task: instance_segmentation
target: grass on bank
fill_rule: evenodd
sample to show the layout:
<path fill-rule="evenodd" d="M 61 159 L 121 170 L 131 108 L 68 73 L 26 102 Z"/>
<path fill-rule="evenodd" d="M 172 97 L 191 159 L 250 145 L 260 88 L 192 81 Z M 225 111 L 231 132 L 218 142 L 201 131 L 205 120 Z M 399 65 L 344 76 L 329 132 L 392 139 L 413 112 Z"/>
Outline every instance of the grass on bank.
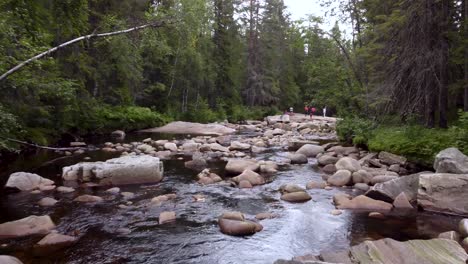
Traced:
<path fill-rule="evenodd" d="M 460 113 L 459 121 L 447 129 L 427 128 L 420 125 L 380 125 L 372 121 L 355 117 L 344 119 L 337 124 L 337 132 L 340 140 L 357 145 L 362 145 L 367 146 L 369 150 L 375 152 L 386 151 L 407 157 L 411 161 L 427 166 L 432 166 L 436 154 L 442 150 L 451 147 L 456 147 L 464 153 L 468 155 L 468 113 Z"/>

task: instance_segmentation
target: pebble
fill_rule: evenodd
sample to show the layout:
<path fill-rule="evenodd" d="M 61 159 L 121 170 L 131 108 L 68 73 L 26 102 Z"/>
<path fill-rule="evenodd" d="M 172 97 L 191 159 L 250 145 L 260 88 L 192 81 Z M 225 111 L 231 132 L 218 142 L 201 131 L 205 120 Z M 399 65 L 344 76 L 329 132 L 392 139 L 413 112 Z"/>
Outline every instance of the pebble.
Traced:
<path fill-rule="evenodd" d="M 342 211 L 338 210 L 333 210 L 332 209 L 331 214 L 337 216 L 342 214 Z"/>

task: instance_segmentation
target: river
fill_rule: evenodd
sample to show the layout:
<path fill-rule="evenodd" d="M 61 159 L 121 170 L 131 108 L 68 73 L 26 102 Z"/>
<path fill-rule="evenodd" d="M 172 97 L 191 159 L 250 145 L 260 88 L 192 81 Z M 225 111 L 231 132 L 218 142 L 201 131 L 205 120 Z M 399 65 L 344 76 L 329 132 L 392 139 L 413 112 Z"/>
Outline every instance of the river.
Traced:
<path fill-rule="evenodd" d="M 184 160 L 175 160 L 164 161 L 165 178 L 160 184 L 121 187 L 121 191 L 132 192 L 136 196 L 126 201 L 122 196 L 105 193 L 106 188 L 78 188 L 75 193 L 63 194 L 53 191 L 39 194 L 19 193 L 0 196 L 0 223 L 34 215 L 50 215 L 56 224 L 59 233 L 79 236 L 78 242 L 68 249 L 43 257 L 36 257 L 31 254 L 31 248 L 41 237 L 0 241 L 0 254 L 14 255 L 25 263 L 213 263 L 231 264 L 252 263 L 272 263 L 279 258 L 290 259 L 295 256 L 344 249 L 363 241 L 388 237 L 402 241 L 410 239 L 435 237 L 438 233 L 455 229 L 460 218 L 420 213 L 402 218 L 395 216 L 383 220 L 368 218 L 366 213 L 344 211 L 342 215 L 334 216 L 329 212 L 334 209 L 331 196 L 338 192 L 347 192 L 354 195 L 359 194 L 351 188 L 336 188 L 329 191 L 321 189 L 307 190 L 313 199 L 307 203 L 293 204 L 280 200 L 279 187 L 287 182 L 305 186 L 310 180 L 321 180 L 321 175 L 314 158 L 306 165 L 292 165 L 285 167 L 269 179 L 267 184 L 249 190 L 217 185 L 202 186 L 196 182 L 196 173 L 184 168 Z M 84 157 L 90 157 L 92 161 L 105 160 L 117 155 L 100 151 L 88 152 L 81 155 L 56 159 L 62 156 L 52 152 L 41 151 L 33 155 L 22 155 L 2 169 L 1 177 L 6 178 L 12 171 L 29 171 L 54 180 L 58 186 L 62 185 L 60 174 L 62 167 L 82 161 Z M 278 218 L 261 220 L 264 230 L 250 237 L 233 237 L 222 234 L 217 224 L 217 217 L 226 211 L 241 211 L 252 220 L 257 213 L 269 212 L 277 214 Z M 288 154 L 282 149 L 272 147 L 265 153 L 257 155 L 255 159 L 280 161 Z M 178 198 L 157 208 L 145 206 L 153 197 L 168 193 L 176 193 Z M 93 205 L 80 204 L 71 200 L 82 194 L 93 194 L 104 198 L 105 202 Z M 158 225 L 159 212 L 176 211 L 177 219 L 174 223 Z M 43 197 L 52 197 L 60 201 L 54 206 L 46 209 L 35 204 Z M 210 167 L 224 178 L 224 162 L 213 162 Z M 149 135 L 134 134 L 125 141 L 141 140 Z M 207 199 L 203 202 L 196 202 L 192 197 L 200 193 Z M 238 134 L 237 137 L 249 137 L 253 134 Z M 94 143 L 104 143 L 103 138 Z M 152 135 L 154 139 L 162 136 Z"/>

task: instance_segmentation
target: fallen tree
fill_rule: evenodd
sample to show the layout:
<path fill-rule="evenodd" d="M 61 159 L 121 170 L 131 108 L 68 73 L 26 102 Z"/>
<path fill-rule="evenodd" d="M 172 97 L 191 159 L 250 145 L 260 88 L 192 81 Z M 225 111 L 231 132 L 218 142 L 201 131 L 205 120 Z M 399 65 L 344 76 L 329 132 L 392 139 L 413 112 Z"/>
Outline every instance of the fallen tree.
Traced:
<path fill-rule="evenodd" d="M 85 40 L 89 40 L 95 38 L 108 37 L 127 33 L 140 30 L 151 27 L 161 27 L 166 23 L 163 21 L 159 21 L 157 22 L 151 23 L 122 30 L 118 31 L 97 34 L 95 33 L 79 37 L 61 44 L 24 61 L 9 70 L 0 76 L 0 81 L 4 80 L 10 75 L 14 73 L 23 67 L 29 64 L 34 61 L 51 54 L 55 52 L 60 49 L 75 43 Z"/>

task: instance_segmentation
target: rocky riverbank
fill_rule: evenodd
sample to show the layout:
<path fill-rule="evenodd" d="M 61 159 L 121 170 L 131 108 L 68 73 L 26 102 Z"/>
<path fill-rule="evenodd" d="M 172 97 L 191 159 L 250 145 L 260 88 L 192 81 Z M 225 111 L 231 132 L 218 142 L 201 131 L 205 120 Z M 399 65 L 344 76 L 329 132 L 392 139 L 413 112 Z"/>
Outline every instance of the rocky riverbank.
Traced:
<path fill-rule="evenodd" d="M 139 193 L 120 191 L 120 186 L 164 183 L 162 162 L 182 161 L 187 174 L 195 174 L 198 188 L 205 186 L 218 190 L 239 190 L 243 192 L 266 192 L 265 187 L 274 184 L 277 174 L 297 166 L 316 166 L 322 175 L 322 180 L 317 179 L 304 183 L 298 178 L 292 178 L 274 190 L 268 191 L 281 202 L 314 206 L 314 197 L 322 192 L 333 192 L 328 201 L 337 207 L 329 212 L 330 216 L 338 217 L 347 211 L 368 212 L 370 218 L 385 219 L 393 216 L 417 214 L 419 210 L 464 216 L 468 216 L 466 204 L 468 189 L 467 157 L 455 149 L 448 149 L 439 154 L 435 163 L 435 172 L 418 172 L 405 158 L 387 152 L 373 153 L 351 146 L 341 146 L 337 141 L 335 131 L 336 119 L 315 117 L 312 121 L 306 116 L 297 114 L 293 116 L 266 117 L 265 121 L 250 121 L 243 125 L 227 124 L 206 125 L 198 124 L 184 125 L 170 124 L 162 130 L 176 127 L 177 132 L 192 135 L 183 139 L 154 140 L 150 137 L 138 142 L 121 143 L 117 142 L 106 142 L 99 151 L 120 157 L 103 162 L 89 162 L 85 152 L 62 153 L 69 156 L 82 155 L 84 162 L 63 168 L 61 179 L 53 181 L 35 174 L 20 172 L 11 175 L 5 187 L 33 195 L 41 194 L 42 198 L 36 202 L 38 206 L 52 209 L 71 198 L 73 202 L 94 205 L 119 197 L 124 200 L 115 206 L 122 210 L 158 210 L 156 223 L 162 225 L 183 219 L 185 215 L 171 209 L 168 205 L 180 203 L 180 194 L 168 192 L 148 198 L 135 207 L 132 201 Z M 0 238 L 9 241 L 23 237 L 47 235 L 31 246 L 38 248 L 35 252 L 55 252 L 73 248 L 76 242 L 83 238 L 78 232 L 59 233 L 53 220 L 47 215 L 35 216 L 0 224 Z M 249 212 L 232 211 L 227 208 L 212 220 L 219 224 L 220 232 L 233 236 L 257 235 L 269 230 L 267 226 L 261 225 L 273 219 L 281 220 L 281 214 L 265 211 L 252 216 Z M 467 256 L 460 245 L 467 245 L 461 228 L 455 243 L 434 241 L 442 249 L 438 253 L 456 252 L 454 260 L 466 260 Z M 363 246 L 405 248 L 404 254 L 412 254 L 408 244 L 386 240 Z M 192 203 L 201 203 L 212 197 L 197 192 L 190 198 Z M 81 190 L 86 190 L 91 188 L 105 190 L 104 195 L 83 194 Z M 333 263 L 348 263 L 321 258 L 314 259 Z M 408 242 L 415 247 L 426 242 Z M 133 232 L 127 228 L 120 228 L 118 232 Z M 223 164 L 221 170 L 212 166 L 219 163 Z M 368 263 L 363 260 L 355 263 Z M 265 158 L 272 154 L 274 158 Z"/>

